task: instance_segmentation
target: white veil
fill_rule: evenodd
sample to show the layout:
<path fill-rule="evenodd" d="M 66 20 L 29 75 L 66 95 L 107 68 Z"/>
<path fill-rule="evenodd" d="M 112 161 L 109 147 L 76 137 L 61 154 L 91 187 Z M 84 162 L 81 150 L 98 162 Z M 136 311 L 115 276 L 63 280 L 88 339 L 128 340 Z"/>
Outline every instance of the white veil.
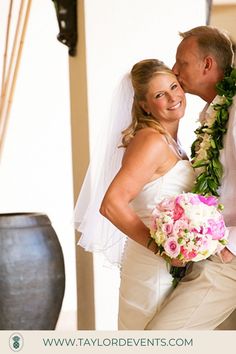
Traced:
<path fill-rule="evenodd" d="M 111 112 L 109 119 L 109 126 L 107 130 L 107 141 L 104 151 L 98 151 L 100 148 L 99 143 L 96 147 L 97 151 L 93 154 L 75 207 L 74 216 L 74 221 L 75 227 L 81 234 L 78 244 L 83 247 L 86 251 L 95 252 L 102 252 L 108 261 L 113 264 L 120 265 L 124 244 L 127 237 L 105 218 L 99 212 L 100 205 L 104 195 L 109 185 L 121 166 L 122 156 L 123 158 L 124 148 L 118 148 L 121 142 L 121 131 L 128 127 L 131 122 L 131 111 L 133 100 L 133 90 L 129 74 L 126 74 L 115 91 L 112 99 Z M 101 130 L 101 139 L 104 139 L 104 132 Z"/>

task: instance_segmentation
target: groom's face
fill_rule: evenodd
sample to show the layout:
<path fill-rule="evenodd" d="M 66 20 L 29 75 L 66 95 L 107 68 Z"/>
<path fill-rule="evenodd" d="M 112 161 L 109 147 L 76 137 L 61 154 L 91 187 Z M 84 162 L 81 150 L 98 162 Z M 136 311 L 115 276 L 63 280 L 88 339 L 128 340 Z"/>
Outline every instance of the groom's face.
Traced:
<path fill-rule="evenodd" d="M 201 87 L 202 74 L 203 64 L 203 59 L 198 47 L 195 37 L 188 37 L 190 38 L 183 39 L 177 49 L 176 56 L 176 61 L 173 67 L 173 70 L 179 81 L 184 91 L 189 93 L 199 95 Z"/>

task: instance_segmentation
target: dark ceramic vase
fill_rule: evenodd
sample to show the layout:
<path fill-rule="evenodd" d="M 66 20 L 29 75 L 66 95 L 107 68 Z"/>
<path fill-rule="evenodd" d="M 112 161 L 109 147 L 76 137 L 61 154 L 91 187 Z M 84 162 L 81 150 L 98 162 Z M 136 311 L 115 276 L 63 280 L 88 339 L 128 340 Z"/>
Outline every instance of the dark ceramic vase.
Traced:
<path fill-rule="evenodd" d="M 44 214 L 30 213 L 17 213 L 15 214 L 0 214 L 0 330 L 51 330 L 55 329 L 61 308 L 64 295 L 65 285 L 65 279 L 64 260 L 62 250 L 57 236 L 48 217 Z"/>

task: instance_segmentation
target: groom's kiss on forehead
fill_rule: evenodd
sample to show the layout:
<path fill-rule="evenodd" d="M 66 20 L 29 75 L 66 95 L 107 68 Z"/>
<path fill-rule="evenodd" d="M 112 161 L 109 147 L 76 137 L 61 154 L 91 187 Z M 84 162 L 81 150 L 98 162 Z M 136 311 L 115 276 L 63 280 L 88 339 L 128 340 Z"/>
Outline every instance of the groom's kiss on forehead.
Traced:
<path fill-rule="evenodd" d="M 225 70 L 232 65 L 234 55 L 232 43 L 230 39 L 225 33 L 221 32 L 217 29 L 206 26 L 201 26 L 180 34 L 182 40 L 179 45 L 176 52 L 176 61 L 172 69 L 176 75 L 185 92 L 197 95 L 207 102 L 210 103 L 214 98 L 216 94 L 215 84 L 221 80 L 224 76 Z"/>

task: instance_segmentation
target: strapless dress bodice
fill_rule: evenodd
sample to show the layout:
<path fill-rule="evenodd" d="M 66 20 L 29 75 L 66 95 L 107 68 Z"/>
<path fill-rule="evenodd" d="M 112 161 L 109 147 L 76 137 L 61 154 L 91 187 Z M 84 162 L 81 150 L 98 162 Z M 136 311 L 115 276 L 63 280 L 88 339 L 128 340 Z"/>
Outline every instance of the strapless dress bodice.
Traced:
<path fill-rule="evenodd" d="M 190 192 L 193 186 L 195 178 L 195 174 L 190 162 L 191 161 L 185 160 L 179 160 L 166 174 L 157 179 L 146 184 L 138 195 L 131 203 L 132 207 L 136 213 L 149 228 L 150 224 L 150 215 L 156 204 L 162 200 L 167 197 L 174 196 L 181 193 L 186 192 Z"/>

